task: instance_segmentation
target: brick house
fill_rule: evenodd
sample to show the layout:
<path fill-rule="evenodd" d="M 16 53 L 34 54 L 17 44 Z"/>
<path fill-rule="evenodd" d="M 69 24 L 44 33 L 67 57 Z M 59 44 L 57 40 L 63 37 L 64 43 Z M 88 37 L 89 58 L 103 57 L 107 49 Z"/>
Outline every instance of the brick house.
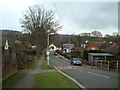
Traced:
<path fill-rule="evenodd" d="M 118 49 L 120 46 L 120 45 L 119 45 L 116 43 L 108 42 L 110 43 L 103 43 L 102 47 L 100 49 L 104 51 L 105 52 L 113 54 L 115 57 L 119 56 L 118 53 L 119 52 Z"/>
<path fill-rule="evenodd" d="M 102 42 L 98 42 L 90 43 L 92 42 L 88 43 L 82 43 L 79 49 L 80 51 L 89 50 L 99 50 L 101 47 L 103 43 Z"/>
<path fill-rule="evenodd" d="M 89 43 L 87 47 L 86 46 L 86 50 L 100 50 L 101 47 L 103 43 L 101 42 L 95 42 L 93 43 Z"/>

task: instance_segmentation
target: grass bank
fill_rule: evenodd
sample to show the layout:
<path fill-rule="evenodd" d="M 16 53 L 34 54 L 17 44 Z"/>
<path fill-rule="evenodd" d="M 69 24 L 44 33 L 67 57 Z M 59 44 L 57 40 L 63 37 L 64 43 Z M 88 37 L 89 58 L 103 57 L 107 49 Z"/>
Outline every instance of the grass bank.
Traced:
<path fill-rule="evenodd" d="M 3 81 L 2 82 L 2 88 L 11 88 L 20 80 L 25 76 L 25 73 L 20 73 L 18 72 L 14 74 L 7 78 Z"/>
<path fill-rule="evenodd" d="M 41 66 L 42 69 L 53 69 L 54 67 L 50 61 L 49 65 L 47 65 L 47 61 L 45 60 L 44 60 Z"/>
<path fill-rule="evenodd" d="M 78 88 L 74 83 L 69 80 L 69 79 L 58 72 L 48 72 L 44 73 L 41 73 L 36 75 L 34 82 L 35 82 L 33 86 L 33 88 Z"/>
<path fill-rule="evenodd" d="M 27 69 L 33 69 L 36 65 L 38 61 L 34 61 L 36 60 L 32 61 L 24 68 Z"/>

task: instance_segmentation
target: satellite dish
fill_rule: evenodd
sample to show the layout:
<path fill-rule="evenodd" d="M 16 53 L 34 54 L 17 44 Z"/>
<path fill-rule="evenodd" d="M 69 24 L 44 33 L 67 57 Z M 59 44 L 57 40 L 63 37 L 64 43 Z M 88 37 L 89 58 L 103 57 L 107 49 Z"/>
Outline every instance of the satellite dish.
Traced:
<path fill-rule="evenodd" d="M 7 50 L 9 48 L 8 41 L 7 39 L 5 45 L 5 50 Z"/>

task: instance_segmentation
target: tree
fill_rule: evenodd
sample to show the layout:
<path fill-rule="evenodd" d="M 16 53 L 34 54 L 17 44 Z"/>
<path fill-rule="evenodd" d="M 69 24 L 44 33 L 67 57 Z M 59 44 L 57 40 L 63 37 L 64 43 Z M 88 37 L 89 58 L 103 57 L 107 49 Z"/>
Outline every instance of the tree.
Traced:
<path fill-rule="evenodd" d="M 116 32 L 113 32 L 112 35 L 114 36 L 116 36 L 120 33 Z"/>
<path fill-rule="evenodd" d="M 76 36 L 77 40 L 77 46 L 79 46 L 81 42 L 81 40 L 82 40 L 80 35 L 78 35 Z"/>
<path fill-rule="evenodd" d="M 110 35 L 108 34 L 106 34 L 105 37 L 110 37 Z"/>
<path fill-rule="evenodd" d="M 89 33 L 81 33 L 81 36 L 91 36 L 91 34 Z"/>
<path fill-rule="evenodd" d="M 97 31 L 93 31 L 92 33 L 91 31 L 91 35 L 94 37 L 102 37 L 102 36 L 101 32 Z"/>
<path fill-rule="evenodd" d="M 35 5 L 33 6 L 28 8 L 28 11 L 27 9 L 23 17 L 23 19 L 22 17 L 20 24 L 21 22 L 21 28 L 22 26 L 23 30 L 29 32 L 31 37 L 32 42 L 36 45 L 36 51 L 37 55 L 40 55 L 41 51 L 46 47 L 47 35 L 50 33 L 56 33 L 60 28 L 61 30 L 61 27 L 57 21 L 55 21 L 55 19 L 54 12 L 50 10 L 46 10 L 43 6 Z"/>

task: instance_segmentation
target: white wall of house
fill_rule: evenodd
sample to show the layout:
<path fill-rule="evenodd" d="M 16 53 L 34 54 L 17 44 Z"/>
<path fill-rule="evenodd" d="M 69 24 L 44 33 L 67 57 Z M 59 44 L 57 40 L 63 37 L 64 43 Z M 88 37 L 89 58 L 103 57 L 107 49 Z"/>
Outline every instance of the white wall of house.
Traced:
<path fill-rule="evenodd" d="M 54 44 L 52 44 L 49 46 L 50 50 L 50 51 L 54 51 L 58 49 L 57 48 Z M 53 48 L 54 49 L 51 48 L 52 46 Z"/>

